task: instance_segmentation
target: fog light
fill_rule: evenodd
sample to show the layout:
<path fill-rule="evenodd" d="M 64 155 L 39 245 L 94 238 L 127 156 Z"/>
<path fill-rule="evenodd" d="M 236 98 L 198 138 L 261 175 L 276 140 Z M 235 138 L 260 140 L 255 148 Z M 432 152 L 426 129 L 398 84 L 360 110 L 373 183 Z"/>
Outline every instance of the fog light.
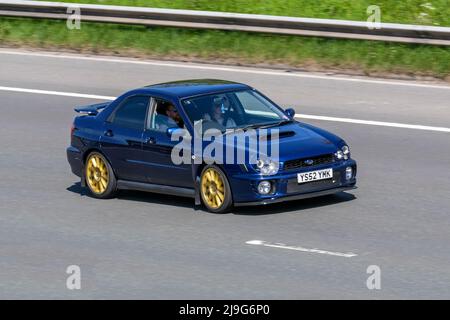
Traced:
<path fill-rule="evenodd" d="M 268 181 L 261 181 L 258 185 L 257 189 L 260 194 L 265 195 L 269 194 L 271 190 L 271 183 Z"/>
<path fill-rule="evenodd" d="M 346 170 L 346 175 L 345 173 L 346 180 L 350 180 L 351 179 L 353 175 L 353 171 L 351 167 L 347 167 Z"/>

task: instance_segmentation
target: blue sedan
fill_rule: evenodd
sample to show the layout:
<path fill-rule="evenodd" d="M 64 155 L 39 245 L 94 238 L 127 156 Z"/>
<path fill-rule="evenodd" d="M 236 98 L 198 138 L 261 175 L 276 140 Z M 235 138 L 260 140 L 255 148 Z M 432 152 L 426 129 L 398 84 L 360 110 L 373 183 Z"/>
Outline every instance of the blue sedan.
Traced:
<path fill-rule="evenodd" d="M 120 189 L 139 190 L 194 198 L 196 205 L 204 205 L 208 211 L 219 213 L 227 212 L 234 206 L 260 205 L 332 194 L 355 188 L 357 166 L 350 153 L 350 149 L 344 140 L 327 131 L 295 120 L 294 109 L 283 110 L 267 97 L 248 85 L 226 81 L 206 79 L 181 81 L 152 85 L 127 92 L 113 101 L 81 107 L 75 109 L 80 115 L 75 118 L 71 132 L 71 144 L 67 149 L 67 157 L 73 173 L 81 178 L 81 183 L 95 198 L 111 198 Z"/>

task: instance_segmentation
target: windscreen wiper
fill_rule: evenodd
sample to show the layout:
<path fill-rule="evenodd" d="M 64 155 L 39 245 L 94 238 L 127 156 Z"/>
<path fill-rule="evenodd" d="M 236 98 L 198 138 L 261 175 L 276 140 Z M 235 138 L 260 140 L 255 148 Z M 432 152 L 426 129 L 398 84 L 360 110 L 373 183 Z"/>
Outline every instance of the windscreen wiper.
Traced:
<path fill-rule="evenodd" d="M 264 123 L 262 124 L 252 124 L 240 127 L 233 128 L 236 130 L 242 130 L 244 131 L 250 129 L 255 129 L 260 127 L 261 126 L 265 125 Z"/>
<path fill-rule="evenodd" d="M 242 130 L 243 131 L 250 129 L 263 129 L 286 124 L 293 122 L 293 120 L 285 120 L 287 119 L 284 120 L 275 122 L 267 123 L 252 124 L 240 127 L 233 128 L 234 131 Z"/>
<path fill-rule="evenodd" d="M 264 129 L 273 127 L 280 126 L 291 123 L 294 121 L 290 119 L 288 120 L 284 119 L 286 120 L 284 120 L 277 122 L 269 124 L 259 127 L 260 129 Z"/>

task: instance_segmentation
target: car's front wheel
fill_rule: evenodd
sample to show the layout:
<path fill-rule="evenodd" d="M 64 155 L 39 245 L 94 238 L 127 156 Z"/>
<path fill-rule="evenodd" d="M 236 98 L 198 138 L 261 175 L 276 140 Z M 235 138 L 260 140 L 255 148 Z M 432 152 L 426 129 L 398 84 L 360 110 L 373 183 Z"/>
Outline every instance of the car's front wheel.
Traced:
<path fill-rule="evenodd" d="M 224 213 L 230 210 L 233 204 L 231 190 L 230 186 L 226 177 L 222 170 L 216 166 L 208 165 L 202 171 L 200 179 L 200 192 L 203 204 L 204 204 L 208 211 L 215 213 Z"/>
<path fill-rule="evenodd" d="M 102 154 L 98 152 L 92 152 L 86 157 L 85 168 L 85 178 L 86 184 L 90 192 L 94 197 L 103 199 L 112 197 L 116 191 L 116 179 L 114 173 L 110 164 Z"/>

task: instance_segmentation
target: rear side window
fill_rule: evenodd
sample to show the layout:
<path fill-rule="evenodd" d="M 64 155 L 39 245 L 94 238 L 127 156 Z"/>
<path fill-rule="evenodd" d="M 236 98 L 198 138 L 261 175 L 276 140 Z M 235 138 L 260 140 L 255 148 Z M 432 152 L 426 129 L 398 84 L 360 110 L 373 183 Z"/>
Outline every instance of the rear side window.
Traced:
<path fill-rule="evenodd" d="M 113 118 L 112 123 L 118 126 L 133 129 L 139 130 L 143 130 L 144 128 L 149 100 L 149 97 L 143 96 L 135 96 L 129 98 L 121 104 L 115 113 Z"/>

